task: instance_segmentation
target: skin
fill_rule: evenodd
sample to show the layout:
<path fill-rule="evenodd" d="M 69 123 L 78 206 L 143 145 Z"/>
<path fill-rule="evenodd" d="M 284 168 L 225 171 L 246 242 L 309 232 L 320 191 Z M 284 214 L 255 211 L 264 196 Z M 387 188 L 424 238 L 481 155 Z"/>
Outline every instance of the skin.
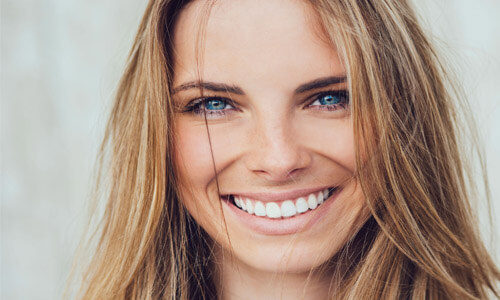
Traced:
<path fill-rule="evenodd" d="M 189 212 L 214 240 L 219 271 L 219 291 L 221 299 L 325 299 L 332 279 L 332 274 L 315 272 L 317 268 L 332 258 L 366 220 L 368 215 L 359 185 L 353 176 L 355 172 L 355 150 L 352 124 L 348 106 L 327 109 L 317 101 L 319 92 L 346 90 L 347 83 L 343 82 L 296 94 L 297 87 L 315 80 L 332 76 L 345 76 L 345 69 L 335 49 L 322 38 L 320 27 L 310 7 L 299 1 L 271 0 L 220 0 L 213 6 L 204 33 L 204 43 L 200 53 L 196 51 L 201 17 L 207 9 L 200 1 L 191 2 L 181 13 L 175 27 L 174 50 L 176 54 L 174 65 L 174 101 L 179 110 L 175 117 L 176 143 L 175 160 L 178 166 L 183 201 Z M 342 186 L 342 190 L 323 216 L 311 226 L 295 234 L 275 235 L 261 234 L 243 225 L 218 195 L 216 177 L 222 195 L 259 192 L 277 193 L 305 188 Z M 201 77 L 203 81 L 240 87 L 242 94 L 226 91 L 204 91 L 203 96 L 214 96 L 230 99 L 234 102 L 233 108 L 225 106 L 223 115 L 207 112 L 207 126 L 203 115 L 186 111 L 192 101 L 202 96 L 199 88 L 179 88 L 189 82 L 195 82 Z M 211 147 L 206 129 L 210 133 Z"/>

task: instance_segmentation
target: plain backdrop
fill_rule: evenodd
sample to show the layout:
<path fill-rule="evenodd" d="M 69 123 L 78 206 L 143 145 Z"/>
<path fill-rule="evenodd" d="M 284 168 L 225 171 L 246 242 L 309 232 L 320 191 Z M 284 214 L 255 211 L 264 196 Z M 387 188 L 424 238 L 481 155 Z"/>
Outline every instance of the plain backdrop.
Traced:
<path fill-rule="evenodd" d="M 75 248 L 79 240 L 87 213 L 87 205 L 94 161 L 109 107 L 135 33 L 146 4 L 146 0 L 1 0 L 1 76 L 1 175 L 0 188 L 1 194 L 0 299 L 60 299 Z M 414 0 L 426 28 L 436 40 L 439 48 L 452 60 L 473 112 L 477 119 L 486 154 L 492 193 L 493 215 L 500 216 L 500 20 L 500 0 Z M 488 246 L 495 252 L 495 241 L 488 226 L 486 208 L 482 205 L 480 226 Z M 494 230 L 499 231 L 500 222 L 496 222 Z"/>

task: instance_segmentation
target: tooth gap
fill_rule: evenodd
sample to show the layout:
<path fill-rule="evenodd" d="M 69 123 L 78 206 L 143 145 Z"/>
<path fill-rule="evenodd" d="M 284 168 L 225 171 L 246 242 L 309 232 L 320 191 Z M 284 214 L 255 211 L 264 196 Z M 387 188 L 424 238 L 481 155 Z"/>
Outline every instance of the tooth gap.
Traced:
<path fill-rule="evenodd" d="M 329 188 L 328 191 L 328 197 L 325 197 L 325 200 L 331 196 L 338 188 L 339 187 L 331 187 L 333 188 Z"/>

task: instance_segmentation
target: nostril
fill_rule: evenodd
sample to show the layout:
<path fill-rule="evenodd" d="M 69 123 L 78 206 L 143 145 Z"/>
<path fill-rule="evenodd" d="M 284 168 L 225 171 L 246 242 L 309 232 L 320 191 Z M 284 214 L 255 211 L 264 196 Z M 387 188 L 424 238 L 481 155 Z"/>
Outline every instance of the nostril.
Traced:
<path fill-rule="evenodd" d="M 282 152 L 282 155 L 277 155 L 276 151 L 271 151 L 261 151 L 257 150 L 247 157 L 246 163 L 248 168 L 255 174 L 260 176 L 268 180 L 277 181 L 282 181 L 289 180 L 293 177 L 297 176 L 301 171 L 307 168 L 311 165 L 312 159 L 307 151 L 299 149 L 290 149 Z"/>
<path fill-rule="evenodd" d="M 299 173 L 301 169 L 297 168 L 295 169 L 290 171 L 287 176 L 289 177 L 293 177 L 295 176 L 299 174 L 297 173 Z"/>
<path fill-rule="evenodd" d="M 254 174 L 256 174 L 259 176 L 271 181 L 287 181 L 294 178 L 294 177 L 298 176 L 302 169 L 300 168 L 296 168 L 290 171 L 280 171 L 275 169 L 273 170 L 253 170 Z"/>
<path fill-rule="evenodd" d="M 311 154 L 307 147 L 303 147 L 300 139 L 297 139 L 287 124 L 277 124 L 272 125 L 262 126 L 263 129 L 255 137 L 253 145 L 248 151 L 246 157 L 245 162 L 249 170 L 265 179 L 275 181 L 285 181 L 298 174 L 302 170 L 311 165 L 312 159 Z"/>

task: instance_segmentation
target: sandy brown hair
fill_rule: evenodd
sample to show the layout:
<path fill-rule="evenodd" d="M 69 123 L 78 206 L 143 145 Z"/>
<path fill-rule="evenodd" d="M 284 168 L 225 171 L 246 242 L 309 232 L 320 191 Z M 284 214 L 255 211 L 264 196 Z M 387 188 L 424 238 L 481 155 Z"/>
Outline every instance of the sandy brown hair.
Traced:
<path fill-rule="evenodd" d="M 471 203 L 472 196 L 466 162 L 459 150 L 460 124 L 455 108 L 457 97 L 438 56 L 421 29 L 409 3 L 403 0 L 316 0 L 310 2 L 321 21 L 329 42 L 336 46 L 347 68 L 358 168 L 356 173 L 372 216 L 365 225 L 332 260 L 332 265 L 344 264 L 341 288 L 331 295 L 334 299 L 485 299 L 491 294 L 498 296 L 495 286 L 500 278 L 500 274 L 480 239 Z M 174 137 L 173 120 L 175 114 L 170 95 L 170 85 L 172 81 L 172 35 L 176 17 L 188 1 L 150 0 L 132 49 L 127 68 L 120 83 L 101 151 L 101 172 L 98 179 L 97 194 L 105 196 L 106 206 L 94 237 L 93 256 L 84 275 L 78 299 L 213 299 L 217 297 L 210 238 L 191 218 L 180 201 L 172 158 Z"/>

